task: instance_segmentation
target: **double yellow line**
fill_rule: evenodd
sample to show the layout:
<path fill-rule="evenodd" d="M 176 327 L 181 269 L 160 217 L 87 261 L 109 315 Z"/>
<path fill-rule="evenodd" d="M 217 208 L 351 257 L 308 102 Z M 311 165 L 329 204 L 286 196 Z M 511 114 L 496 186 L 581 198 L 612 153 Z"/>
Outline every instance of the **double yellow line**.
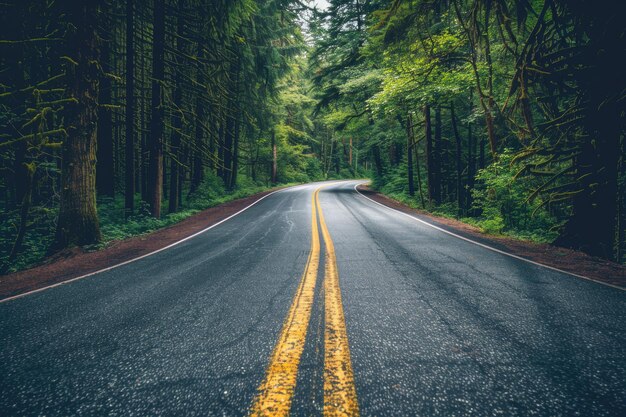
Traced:
<path fill-rule="evenodd" d="M 318 187 L 312 197 L 312 228 L 311 247 L 306 267 L 275 347 L 263 381 L 259 387 L 258 392 L 250 411 L 251 416 L 285 416 L 289 415 L 295 389 L 300 359 L 304 348 L 313 303 L 320 258 L 320 246 L 319 228 L 321 228 L 325 249 L 324 296 L 325 318 L 324 347 L 324 416 L 358 416 L 359 412 L 344 317 L 334 245 L 330 236 L 319 201 L 319 193 L 322 187 Z"/>

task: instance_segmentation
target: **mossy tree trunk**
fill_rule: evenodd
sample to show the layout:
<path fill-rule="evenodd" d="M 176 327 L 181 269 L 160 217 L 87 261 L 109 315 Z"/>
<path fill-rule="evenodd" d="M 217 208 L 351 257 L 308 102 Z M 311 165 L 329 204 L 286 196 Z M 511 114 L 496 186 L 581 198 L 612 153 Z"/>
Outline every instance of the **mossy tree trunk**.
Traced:
<path fill-rule="evenodd" d="M 127 0 L 126 7 L 126 82 L 125 129 L 125 212 L 126 216 L 132 215 L 134 211 L 135 179 L 135 96 L 134 57 L 135 59 L 134 38 L 134 15 L 133 0 Z"/>
<path fill-rule="evenodd" d="M 53 250 L 73 245 L 84 245 L 98 242 L 101 237 L 96 207 L 96 163 L 97 131 L 99 60 L 98 37 L 96 32 L 97 18 L 97 2 L 82 2 L 78 0 L 64 0 L 64 5 L 67 11 L 68 24 L 67 47 L 68 59 L 66 60 L 67 94 L 72 100 L 65 105 L 64 123 L 67 134 L 62 146 L 62 157 L 63 161 L 61 179 L 60 207 Z"/>
<path fill-rule="evenodd" d="M 170 172 L 168 210 L 170 214 L 179 210 L 179 192 L 181 169 L 180 165 L 182 157 L 181 146 L 181 132 L 183 128 L 183 119 L 184 115 L 182 111 L 183 105 L 183 85 L 182 62 L 176 62 L 174 86 L 175 90 L 173 96 L 175 109 L 172 115 L 172 123 L 173 127 L 171 132 L 170 149 Z M 187 51 L 187 43 L 185 42 L 184 25 L 184 19 L 182 14 L 185 10 L 185 5 L 184 0 L 179 0 L 178 6 L 181 13 L 177 18 L 177 23 L 175 45 L 177 50 L 186 53 Z"/>
<path fill-rule="evenodd" d="M 98 104 L 99 102 L 97 137 L 97 155 L 96 182 L 97 190 L 100 195 L 113 198 L 115 191 L 114 145 L 112 117 L 111 110 L 103 105 L 111 105 L 112 101 L 112 90 L 113 86 L 109 75 L 112 71 L 111 64 L 111 39 L 105 39 L 101 45 L 100 53 L 101 59 L 100 61 L 102 70 L 100 75 Z"/>
<path fill-rule="evenodd" d="M 160 218 L 163 183 L 163 157 L 164 113 L 162 93 L 164 76 L 164 53 L 165 31 L 165 7 L 164 0 L 156 0 L 154 6 L 153 61 L 151 111 L 149 152 L 150 156 L 148 176 L 148 202 L 150 206 L 150 210 L 153 217 Z"/>

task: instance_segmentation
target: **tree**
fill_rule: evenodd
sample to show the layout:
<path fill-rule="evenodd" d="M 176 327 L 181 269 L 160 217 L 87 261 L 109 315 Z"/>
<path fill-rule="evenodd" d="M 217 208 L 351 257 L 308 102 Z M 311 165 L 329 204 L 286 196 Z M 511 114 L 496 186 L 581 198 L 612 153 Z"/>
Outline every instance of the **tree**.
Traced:
<path fill-rule="evenodd" d="M 96 31 L 97 7 L 95 3 L 75 0 L 64 0 L 63 4 L 67 14 L 68 33 L 66 41 L 67 49 L 66 69 L 68 101 L 65 105 L 64 120 L 66 136 L 63 142 L 62 154 L 63 160 L 59 213 L 54 247 L 59 248 L 74 244 L 83 245 L 98 242 L 101 237 L 96 206 L 95 168 L 96 164 L 97 129 L 99 62 L 98 36 Z"/>
<path fill-rule="evenodd" d="M 134 0 L 126 0 L 126 43 L 125 47 L 126 59 L 126 82 L 125 89 L 126 93 L 125 116 L 125 208 L 126 216 L 132 215 L 134 211 L 135 185 L 135 74 L 135 62 L 134 57 L 135 53 L 134 40 L 135 31 L 134 28 Z"/>
<path fill-rule="evenodd" d="M 153 37 L 152 78 L 152 91 L 149 148 L 148 194 L 150 210 L 153 217 L 160 218 L 163 183 L 163 151 L 164 129 L 164 107 L 162 94 L 164 85 L 164 61 L 165 39 L 165 0 L 155 0 L 154 5 Z"/>

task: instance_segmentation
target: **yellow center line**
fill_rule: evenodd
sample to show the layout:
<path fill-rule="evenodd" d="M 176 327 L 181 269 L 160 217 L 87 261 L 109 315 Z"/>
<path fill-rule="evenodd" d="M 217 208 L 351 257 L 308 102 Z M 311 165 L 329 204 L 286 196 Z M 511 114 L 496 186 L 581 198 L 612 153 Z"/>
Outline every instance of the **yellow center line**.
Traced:
<path fill-rule="evenodd" d="M 312 228 L 311 247 L 304 273 L 289 311 L 284 323 L 277 343 L 274 349 L 264 380 L 258 389 L 258 393 L 250 410 L 250 416 L 285 416 L 289 415 L 297 378 L 298 368 L 304 346 L 314 298 L 314 293 L 320 258 L 320 243 L 316 210 L 316 199 L 319 192 L 319 187 L 312 196 Z"/>
<path fill-rule="evenodd" d="M 325 351 L 324 368 L 324 416 L 359 416 L 359 411 L 351 361 L 339 282 L 339 278 L 334 245 L 329 233 L 319 201 L 319 188 L 314 196 L 319 216 L 322 233 L 326 250 L 325 257 L 324 298 L 325 310 L 325 337 L 324 347 Z"/>
<path fill-rule="evenodd" d="M 304 347 L 313 304 L 320 257 L 320 240 L 318 226 L 318 216 L 325 247 L 324 304 L 325 308 L 324 359 L 324 416 L 358 416 L 359 412 L 346 330 L 334 245 L 325 222 L 319 199 L 321 186 L 312 195 L 312 227 L 311 248 L 304 272 L 274 350 L 263 380 L 250 410 L 250 416 L 285 416 L 289 415 L 296 384 L 299 364 Z"/>

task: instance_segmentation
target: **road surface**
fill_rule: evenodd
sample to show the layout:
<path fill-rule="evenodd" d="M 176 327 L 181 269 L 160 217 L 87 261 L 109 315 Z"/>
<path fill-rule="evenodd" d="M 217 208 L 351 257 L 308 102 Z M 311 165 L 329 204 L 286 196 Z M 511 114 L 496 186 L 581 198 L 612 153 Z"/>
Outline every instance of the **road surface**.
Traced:
<path fill-rule="evenodd" d="M 235 415 L 262 414 L 404 416 L 626 416 L 626 293 L 499 254 L 446 234 L 375 203 L 354 192 L 355 181 L 298 186 L 271 195 L 221 225 L 162 252 L 100 274 L 0 304 L 0 415 Z"/>

